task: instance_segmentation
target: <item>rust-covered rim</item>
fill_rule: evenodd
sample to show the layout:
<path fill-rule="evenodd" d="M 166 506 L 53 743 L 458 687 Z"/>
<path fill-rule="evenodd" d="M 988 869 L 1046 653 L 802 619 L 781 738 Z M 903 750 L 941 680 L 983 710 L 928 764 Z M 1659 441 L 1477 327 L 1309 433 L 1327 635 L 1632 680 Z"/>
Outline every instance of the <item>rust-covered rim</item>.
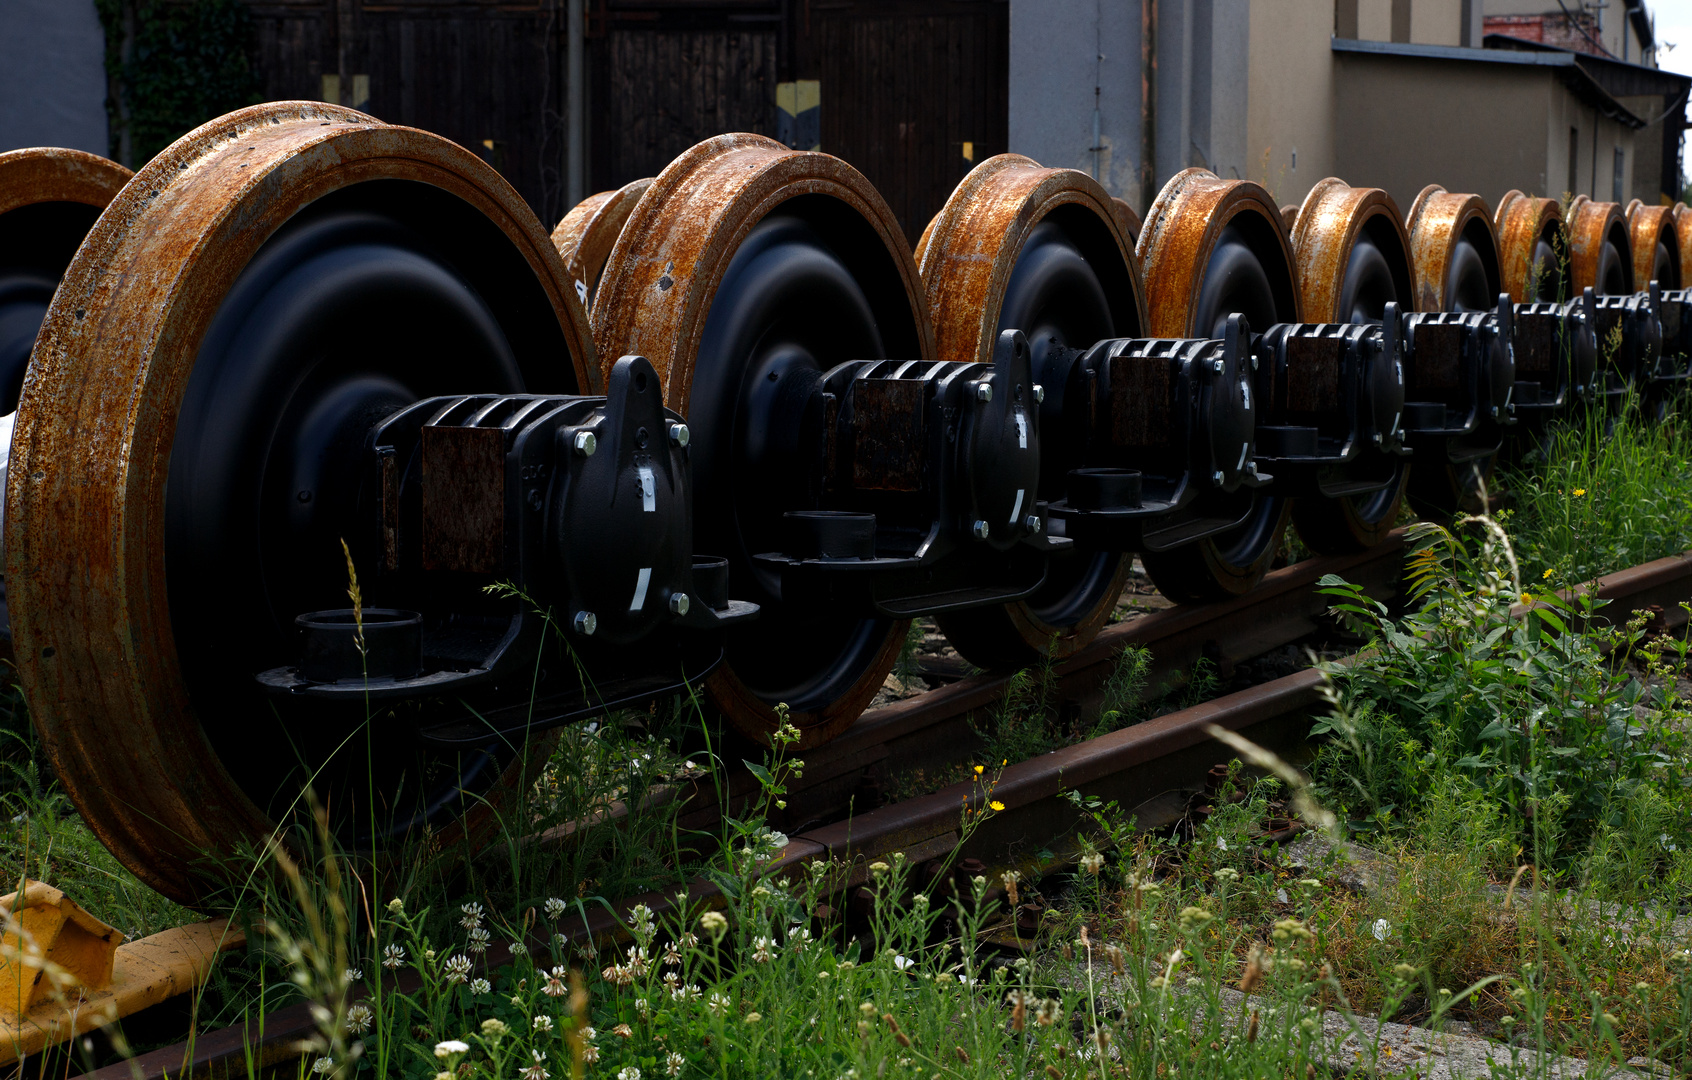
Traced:
<path fill-rule="evenodd" d="M 1279 208 L 1264 188 L 1249 180 L 1223 180 L 1210 171 L 1193 166 L 1169 179 L 1149 209 L 1137 246 L 1146 285 L 1149 336 L 1168 337 L 1210 336 L 1213 328 L 1196 326 L 1196 303 L 1213 252 L 1225 228 L 1237 222 L 1252 230 L 1252 239 L 1278 249 L 1291 280 L 1296 262 Z M 1296 286 L 1287 298 L 1278 298 L 1278 308 L 1292 313 L 1291 321 L 1301 321 Z"/>
<path fill-rule="evenodd" d="M 666 405 L 685 415 L 691 399 L 700 342 L 724 276 L 744 239 L 769 215 L 786 204 L 826 233 L 850 228 L 874 235 L 857 252 L 867 263 L 858 280 L 883 315 L 896 312 L 901 326 L 883 325 L 882 335 L 906 339 L 898 358 L 933 362 L 938 353 L 917 267 L 895 216 L 872 184 L 846 162 L 827 154 L 794 150 L 761 135 L 733 132 L 706 140 L 685 151 L 660 173 L 636 204 L 610 256 L 595 297 L 591 321 L 604 364 L 629 353 L 648 357 L 665 383 Z M 825 743 L 851 724 L 879 691 L 903 644 L 907 622 L 893 622 L 846 688 L 825 703 L 791 712 L 788 720 L 802 731 L 801 747 Z M 729 659 L 707 680 L 707 696 L 738 730 L 752 738 L 767 739 L 780 720 L 772 702 L 763 701 Z"/>
<path fill-rule="evenodd" d="M 1591 286 L 1599 294 L 1631 294 L 1635 289 L 1631 243 L 1621 205 L 1611 202 L 1597 202 L 1585 195 L 1578 195 L 1571 202 L 1566 217 L 1570 243 L 1571 289 L 1574 295 Z"/>
<path fill-rule="evenodd" d="M 53 147 L 37 147 L 0 153 L 0 215 L 21 207 L 47 202 L 70 202 L 104 209 L 134 174 L 130 170 L 111 160 L 79 150 Z"/>
<path fill-rule="evenodd" d="M 38 339 L 19 411 L 6 492 L 5 567 L 19 673 L 42 743 L 73 800 L 101 841 L 144 882 L 165 895 L 190 904 L 206 895 L 205 861 L 271 834 L 273 825 L 224 768 L 191 701 L 174 637 L 165 571 L 165 486 L 177 416 L 204 335 L 234 281 L 264 242 L 298 211 L 325 195 L 370 180 L 404 179 L 441 189 L 472 207 L 505 234 L 551 300 L 571 356 L 557 358 L 582 386 L 598 382 L 584 315 L 544 229 L 517 193 L 487 164 L 457 145 L 423 131 L 388 125 L 349 109 L 313 102 L 279 102 L 239 110 L 192 131 L 149 162 L 106 208 L 63 278 Z"/>
<path fill-rule="evenodd" d="M 1111 202 L 1119 227 L 1129 241 L 1129 249 L 1132 250 L 1137 243 L 1143 224 L 1139 215 L 1124 198 L 1113 196 Z"/>
<path fill-rule="evenodd" d="M 1286 204 L 1281 206 L 1280 213 L 1284 224 L 1290 235 L 1295 232 L 1300 208 L 1299 204 Z"/>
<path fill-rule="evenodd" d="M 1676 203 L 1674 207 L 1674 220 L 1680 260 L 1681 283 L 1683 287 L 1692 287 L 1692 208 L 1683 203 Z"/>
<path fill-rule="evenodd" d="M 1030 237 L 1043 222 L 1050 221 L 1083 250 L 1113 309 L 1111 319 L 1117 336 L 1140 336 L 1145 324 L 1143 286 L 1124 216 L 1133 212 L 1088 175 L 1073 169 L 1046 168 L 1024 155 L 1000 154 L 980 163 L 960 182 L 918 243 L 916 258 L 934 320 L 938 355 L 942 361 L 989 362 L 999 331 L 1007 290 Z M 1099 570 L 1082 611 L 1066 610 L 1061 623 L 1048 622 L 1030 602 L 1021 601 L 987 612 L 967 612 L 960 617 L 979 628 L 1002 619 L 1009 624 L 998 628 L 1008 640 L 1020 640 L 1024 655 L 1066 657 L 1088 644 L 1106 624 L 1132 566 L 1123 556 Z M 1068 347 L 1084 348 L 1092 342 L 1068 341 Z M 1042 492 L 1042 498 L 1060 498 L 1062 493 Z M 990 661 L 971 657 L 972 662 L 985 665 Z"/>
<path fill-rule="evenodd" d="M 1383 189 L 1350 187 L 1341 179 L 1329 177 L 1315 184 L 1289 220 L 1297 268 L 1303 318 L 1319 322 L 1351 322 L 1351 313 L 1341 310 L 1346 276 L 1353 250 L 1361 237 L 1367 236 L 1387 261 L 1397 295 L 1407 298 L 1415 297 L 1414 269 L 1409 259 L 1410 242 L 1397 206 Z"/>
<path fill-rule="evenodd" d="M 1679 289 L 1688 281 L 1681 273 L 1682 256 L 1674 210 L 1668 206 L 1648 206 L 1636 199 L 1629 205 L 1626 217 L 1633 256 L 1633 282 L 1642 289 L 1655 279 L 1663 289 Z"/>
<path fill-rule="evenodd" d="M 578 297 L 586 305 L 590 306 L 600 277 L 623 226 L 641 196 L 652 182 L 652 178 L 642 178 L 617 189 L 592 195 L 570 210 L 552 231 L 551 238 L 574 282 Z"/>
<path fill-rule="evenodd" d="M 1545 269 L 1536 269 L 1546 257 L 1546 251 L 1554 259 L 1567 250 L 1561 204 L 1555 199 L 1529 196 L 1513 188 L 1501 198 L 1495 212 L 1494 223 L 1499 240 L 1500 266 L 1504 289 L 1516 303 L 1535 302 L 1540 299 L 1535 278 L 1545 276 Z M 1557 276 L 1561 277 L 1561 268 L 1552 268 Z"/>
<path fill-rule="evenodd" d="M 1092 226 L 1111 253 L 1120 259 L 1123 281 L 1117 302 L 1121 336 L 1136 336 L 1144 321 L 1143 285 L 1131 245 L 1107 192 L 1087 174 L 1071 169 L 1047 168 L 1022 155 L 1000 154 L 976 166 L 956 188 L 919 243 L 915 255 L 935 329 L 936 347 L 941 361 L 989 363 L 997 336 L 1002 304 L 1009 279 L 1031 230 L 1054 214 L 1077 217 Z"/>
<path fill-rule="evenodd" d="M 1469 275 L 1484 276 L 1484 289 L 1492 299 L 1483 304 L 1478 297 L 1469 297 L 1471 307 L 1487 308 L 1502 290 L 1497 236 L 1489 209 L 1479 195 L 1451 193 L 1439 185 L 1428 185 L 1418 195 L 1405 218 L 1417 286 L 1417 311 L 1432 312 L 1456 309 L 1464 298 L 1452 294 Z M 1471 260 L 1478 260 L 1478 266 L 1465 265 Z"/>

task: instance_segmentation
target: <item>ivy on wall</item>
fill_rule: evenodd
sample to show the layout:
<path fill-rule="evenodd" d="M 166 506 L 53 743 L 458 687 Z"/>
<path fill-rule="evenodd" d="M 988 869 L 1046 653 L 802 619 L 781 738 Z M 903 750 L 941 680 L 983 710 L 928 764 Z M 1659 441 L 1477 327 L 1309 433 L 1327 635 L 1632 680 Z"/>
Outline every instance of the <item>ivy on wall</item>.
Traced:
<path fill-rule="evenodd" d="M 236 0 L 94 0 L 105 34 L 111 156 L 130 168 L 137 168 L 180 136 L 218 115 L 261 101 L 253 23 L 248 9 Z"/>

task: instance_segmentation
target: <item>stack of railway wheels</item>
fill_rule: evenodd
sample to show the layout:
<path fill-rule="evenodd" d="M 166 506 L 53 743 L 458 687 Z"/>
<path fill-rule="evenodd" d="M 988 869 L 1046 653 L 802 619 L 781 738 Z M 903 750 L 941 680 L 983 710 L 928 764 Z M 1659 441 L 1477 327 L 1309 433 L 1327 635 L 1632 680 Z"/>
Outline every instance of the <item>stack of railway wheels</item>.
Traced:
<path fill-rule="evenodd" d="M 789 722 L 814 746 L 851 725 L 886 678 L 914 616 L 935 616 L 977 664 L 1008 665 L 1087 643 L 1109 615 L 1133 552 L 1175 598 L 1234 596 L 1257 583 L 1292 515 L 1313 548 L 1338 551 L 1378 541 L 1418 465 L 1484 457 L 1510 419 L 1512 308 L 1484 302 L 1500 286 L 1489 220 L 1475 198 L 1424 192 L 1405 229 L 1385 193 L 1324 181 L 1288 223 L 1261 188 L 1190 169 L 1165 186 L 1142 227 L 1091 178 L 1006 154 L 980 165 L 954 193 L 913 256 L 883 198 L 847 163 L 745 134 L 697 144 L 654 178 L 574 210 L 552 235 L 482 160 L 446 140 L 330 105 L 262 105 L 218 119 L 177 141 L 117 193 L 65 268 L 39 331 L 18 408 L 6 494 L 5 547 L 20 678 L 48 755 L 87 822 L 127 867 L 169 897 L 202 902 L 232 866 L 289 822 L 309 785 L 348 846 L 390 852 L 415 835 L 474 837 L 541 758 L 557 725 L 703 685 L 727 723 L 756 739 Z M 1462 485 L 1437 477 L 1425 496 L 1454 506 Z"/>

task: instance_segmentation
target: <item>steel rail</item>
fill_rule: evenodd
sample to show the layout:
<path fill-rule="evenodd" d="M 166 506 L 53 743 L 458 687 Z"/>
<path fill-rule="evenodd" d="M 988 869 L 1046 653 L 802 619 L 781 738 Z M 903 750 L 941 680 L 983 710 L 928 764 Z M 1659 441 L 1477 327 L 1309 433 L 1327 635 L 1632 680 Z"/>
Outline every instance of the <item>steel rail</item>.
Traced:
<path fill-rule="evenodd" d="M 955 853 L 1002 868 L 1060 865 L 1075 853 L 1062 839 L 1076 836 L 1081 820 L 1068 792 L 1114 801 L 1134 814 L 1143 829 L 1167 825 L 1184 813 L 1187 792 L 1201 789 L 1210 770 L 1236 755 L 1208 733 L 1213 724 L 1291 758 L 1305 748 L 1311 715 L 1321 704 L 1322 673 L 1311 668 L 1003 768 L 990 795 L 1005 808 L 985 817 L 960 850 L 962 813 L 979 810 L 989 796 L 978 782 L 969 781 L 799 832 L 765 870 L 770 877 L 791 877 L 816 860 L 834 860 L 840 867 L 828 886 L 847 891 L 865 881 L 870 864 L 898 852 L 916 863 Z M 1311 620 L 1326 606 L 1308 587 L 1340 563 L 1354 570 L 1391 564 L 1379 554 L 1320 560 L 1287 568 L 1265 582 L 1262 592 L 1220 605 L 1227 615 L 1175 609 L 1114 627 L 1060 670 L 1061 685 L 1077 692 L 1098 686 L 1114 652 L 1129 642 L 1181 642 L 1198 649 L 1225 625 L 1237 648 L 1249 648 L 1249 632 L 1235 629 L 1259 608 L 1298 610 Z M 230 1076 L 247 1068 L 249 1061 L 266 1068 L 298 1056 L 295 1044 L 313 1032 L 309 1006 L 300 1002 L 257 1019 L 84 1074 L 92 1080 L 156 1080 Z M 1657 629 L 1676 630 L 1689 622 L 1685 602 L 1692 599 L 1692 551 L 1602 576 L 1595 594 L 1612 605 L 1602 618 L 1613 625 L 1625 620 L 1613 612 L 1658 611 Z M 917 739 L 917 722 L 927 715 L 931 732 L 996 699 L 1006 679 L 979 676 L 918 697 L 868 714 L 840 741 L 857 740 L 857 756 L 882 748 L 873 733 Z M 659 914 L 675 911 L 679 890 L 651 892 L 566 918 L 562 930 L 573 944 L 616 941 L 634 905 L 644 904 Z M 686 889 L 687 906 L 721 903 L 721 895 L 711 883 L 696 878 Z M 509 947 L 496 943 L 487 952 L 491 967 L 510 962 Z"/>

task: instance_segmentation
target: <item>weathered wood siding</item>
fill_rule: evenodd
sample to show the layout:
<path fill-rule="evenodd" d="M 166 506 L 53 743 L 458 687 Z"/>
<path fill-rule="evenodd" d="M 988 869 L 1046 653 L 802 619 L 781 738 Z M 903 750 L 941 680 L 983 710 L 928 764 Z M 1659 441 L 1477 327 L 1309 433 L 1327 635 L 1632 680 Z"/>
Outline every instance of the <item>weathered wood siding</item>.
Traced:
<path fill-rule="evenodd" d="M 856 165 L 884 193 L 912 241 L 971 165 L 963 145 L 973 143 L 973 162 L 1004 150 L 1007 142 L 1008 2 L 998 0 L 587 0 L 588 190 L 600 190 L 653 174 L 702 137 L 738 130 L 774 135 L 775 83 L 796 78 L 821 80 L 822 148 Z M 340 73 L 369 75 L 368 111 L 384 120 L 435 130 L 491 160 L 550 226 L 563 214 L 566 0 L 421 0 L 379 4 L 348 0 L 251 0 L 265 94 L 272 98 L 319 98 L 324 73 Z"/>

